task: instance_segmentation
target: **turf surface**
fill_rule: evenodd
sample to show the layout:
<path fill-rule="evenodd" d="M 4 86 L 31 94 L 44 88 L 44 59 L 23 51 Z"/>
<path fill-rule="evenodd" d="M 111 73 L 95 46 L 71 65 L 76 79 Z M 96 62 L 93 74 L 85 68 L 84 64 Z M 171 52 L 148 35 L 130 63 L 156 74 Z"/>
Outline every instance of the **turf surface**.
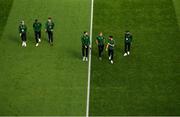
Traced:
<path fill-rule="evenodd" d="M 180 115 L 180 89 L 179 82 L 180 84 L 179 61 L 180 56 L 178 49 L 180 43 L 179 38 L 180 38 L 178 22 L 180 22 L 180 0 L 95 0 L 94 11 L 92 65 L 91 90 L 90 105 L 90 115 L 159 115 Z M 87 71 L 87 63 L 81 62 L 81 48 L 80 37 L 83 31 L 89 29 L 90 17 L 90 0 L 30 0 L 0 0 L 1 9 L 0 14 L 2 18 L 0 21 L 0 82 L 0 115 L 52 115 L 72 115 L 81 116 L 85 115 L 86 103 Z M 35 42 L 32 26 L 33 21 L 36 17 L 44 24 L 48 16 L 52 17 L 55 23 L 55 45 L 51 48 L 47 41 L 47 36 L 43 31 L 42 40 L 42 44 L 36 49 Z M 106 37 L 113 35 L 116 42 L 115 59 L 115 64 L 111 65 L 107 59 L 107 52 L 104 53 L 103 61 L 99 61 L 97 55 L 97 48 L 94 42 L 97 34 L 102 30 Z M 130 30 L 134 37 L 131 56 L 123 57 L 123 34 L 125 30 Z M 21 19 L 26 21 L 28 28 L 28 43 L 27 48 L 22 48 L 20 39 L 18 33 L 18 26 Z"/>
<path fill-rule="evenodd" d="M 5 27 L 8 16 L 11 9 L 11 8 L 13 1 L 14 0 L 1 0 L 0 3 L 1 1 L 0 7 L 1 11 L 0 9 L 0 18 L 1 16 L 0 25 L 0 38 L 3 32 L 4 27 Z"/>
<path fill-rule="evenodd" d="M 50 115 L 85 115 L 86 105 L 87 72 L 87 63 L 81 62 L 81 48 L 80 37 L 83 31 L 89 29 L 90 0 L 29 0 L 14 0 L 12 8 L 8 18 L 7 23 L 0 41 L 0 59 L 1 63 L 0 72 L 0 115 Z M 45 22 L 50 15 L 55 23 L 55 30 L 54 34 L 55 38 L 55 42 L 53 47 L 50 46 L 47 41 L 47 36 L 44 31 L 44 26 Z M 32 24 L 35 18 L 37 18 L 43 23 L 42 42 L 39 47 L 35 48 L 35 41 L 32 28 Z M 18 26 L 21 20 L 24 20 L 28 27 L 28 31 L 27 38 L 28 36 L 27 48 L 21 48 L 21 41 L 18 32 Z M 11 4 L 11 1 L 0 0 L 4 4 Z M 8 11 L 2 13 L 1 16 L 7 17 L 8 12 Z M 6 9 L 10 9 L 9 5 Z"/>
<path fill-rule="evenodd" d="M 176 16 L 178 17 L 176 17 L 179 24 L 180 27 L 180 6 L 179 8 L 180 4 L 180 1 L 178 0 L 173 0 L 174 6 L 176 12 Z"/>
<path fill-rule="evenodd" d="M 91 115 L 129 115 L 180 115 L 180 88 L 179 84 L 180 82 L 179 75 L 180 77 L 179 68 L 179 56 L 180 34 L 177 20 L 174 7 L 172 0 L 95 0 L 94 11 L 94 26 L 93 39 L 94 41 L 98 32 L 103 31 L 106 37 L 113 35 L 116 42 L 115 57 L 115 64 L 111 65 L 108 60 L 107 53 L 104 53 L 104 57 L 103 61 L 99 61 L 97 55 L 97 48 L 94 42 L 93 49 L 91 87 L 90 110 Z M 131 55 L 127 57 L 123 57 L 123 38 L 125 30 L 130 30 L 133 34 L 134 38 L 133 42 Z"/>

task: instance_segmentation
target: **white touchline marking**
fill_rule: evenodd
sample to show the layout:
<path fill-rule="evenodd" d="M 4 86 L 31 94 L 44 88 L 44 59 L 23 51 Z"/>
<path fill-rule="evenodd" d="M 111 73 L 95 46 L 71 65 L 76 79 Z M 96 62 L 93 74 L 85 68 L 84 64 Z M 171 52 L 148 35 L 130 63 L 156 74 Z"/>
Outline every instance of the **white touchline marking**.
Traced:
<path fill-rule="evenodd" d="M 89 57 L 88 72 L 88 82 L 87 93 L 87 97 L 86 112 L 86 117 L 89 117 L 89 105 L 90 91 L 90 85 L 91 71 L 91 54 L 92 42 L 92 38 L 93 24 L 93 12 L 94 4 L 94 0 L 91 0 L 91 11 L 90 26 L 90 42 Z"/>

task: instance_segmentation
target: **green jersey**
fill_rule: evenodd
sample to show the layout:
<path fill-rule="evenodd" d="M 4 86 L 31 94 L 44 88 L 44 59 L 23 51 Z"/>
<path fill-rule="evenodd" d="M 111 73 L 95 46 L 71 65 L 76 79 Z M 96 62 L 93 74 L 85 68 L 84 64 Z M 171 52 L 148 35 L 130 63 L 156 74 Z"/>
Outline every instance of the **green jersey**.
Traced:
<path fill-rule="evenodd" d="M 109 46 L 108 47 L 109 50 L 113 50 L 115 45 L 115 41 L 112 39 L 111 41 L 109 38 L 108 43 Z"/>
<path fill-rule="evenodd" d="M 27 26 L 25 25 L 20 24 L 19 27 L 19 33 L 26 33 L 27 31 Z"/>
<path fill-rule="evenodd" d="M 45 25 L 46 30 L 49 31 L 53 31 L 54 27 L 54 23 L 53 22 L 49 22 L 47 21 Z"/>
<path fill-rule="evenodd" d="M 90 44 L 90 37 L 87 35 L 83 35 L 81 38 L 82 45 L 85 46 L 89 46 Z"/>
<path fill-rule="evenodd" d="M 132 41 L 132 35 L 130 34 L 125 34 L 125 43 L 131 43 Z"/>
<path fill-rule="evenodd" d="M 33 26 L 34 31 L 39 32 L 41 31 L 42 25 L 40 22 L 35 22 L 34 21 Z"/>
<path fill-rule="evenodd" d="M 98 41 L 98 45 L 104 45 L 105 39 L 103 36 L 97 36 L 96 40 Z"/>

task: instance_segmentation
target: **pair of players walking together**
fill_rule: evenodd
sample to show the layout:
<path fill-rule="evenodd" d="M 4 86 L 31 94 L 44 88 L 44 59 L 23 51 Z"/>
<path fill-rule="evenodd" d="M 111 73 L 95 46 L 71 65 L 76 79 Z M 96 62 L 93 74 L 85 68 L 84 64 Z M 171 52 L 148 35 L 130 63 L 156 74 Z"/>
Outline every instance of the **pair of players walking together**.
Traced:
<path fill-rule="evenodd" d="M 83 61 L 88 61 L 88 55 L 90 43 L 90 38 L 88 34 L 88 32 L 84 32 L 84 33 L 81 39 L 82 43 L 82 51 Z M 109 37 L 106 47 L 106 51 L 108 51 L 109 60 L 111 63 L 112 64 L 114 63 L 113 58 L 114 60 L 114 52 L 115 42 L 113 38 L 113 36 L 109 36 Z M 98 50 L 99 60 L 102 60 L 102 56 L 105 46 L 105 37 L 104 37 L 102 32 L 100 32 L 98 36 L 96 38 L 96 43 L 98 47 Z M 132 40 L 132 34 L 128 31 L 125 32 L 124 42 L 125 46 L 124 51 L 125 51 L 124 56 L 130 55 L 130 51 Z"/>
<path fill-rule="evenodd" d="M 36 43 L 36 47 L 40 45 L 39 44 L 41 41 L 41 33 L 42 25 L 38 20 L 37 18 L 33 24 L 33 28 L 35 36 Z M 53 45 L 53 35 L 54 23 L 50 17 L 49 17 L 45 25 L 45 31 L 47 32 L 49 41 L 50 44 Z M 20 25 L 19 26 L 19 33 L 22 40 L 22 47 L 26 47 L 27 45 L 27 26 L 26 26 L 24 21 L 21 21 Z"/>

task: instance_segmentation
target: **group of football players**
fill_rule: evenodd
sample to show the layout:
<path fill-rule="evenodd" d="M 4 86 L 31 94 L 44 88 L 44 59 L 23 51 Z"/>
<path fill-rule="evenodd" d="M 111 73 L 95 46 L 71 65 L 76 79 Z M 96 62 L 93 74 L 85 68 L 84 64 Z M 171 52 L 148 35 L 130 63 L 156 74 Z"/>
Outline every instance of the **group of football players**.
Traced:
<path fill-rule="evenodd" d="M 37 21 L 39 20 L 37 19 L 36 18 L 32 26 L 34 31 L 36 44 L 35 46 L 37 47 L 41 41 L 41 34 L 42 26 L 41 22 Z M 53 22 L 51 17 L 50 16 L 45 24 L 45 30 L 48 35 L 48 40 L 51 46 L 52 44 L 53 46 L 53 36 L 54 22 Z M 19 33 L 22 40 L 22 47 L 26 47 L 27 45 L 27 27 L 24 21 L 21 21 L 19 27 Z"/>
<path fill-rule="evenodd" d="M 108 38 L 107 42 L 106 44 L 106 40 L 101 31 L 98 36 L 96 38 L 96 43 L 98 48 L 98 52 L 99 60 L 102 60 L 102 55 L 105 47 L 106 52 L 107 50 L 108 52 L 109 60 L 112 65 L 115 62 L 113 61 L 114 57 L 114 52 L 115 42 L 113 38 L 113 36 L 109 36 L 109 40 Z M 91 49 L 90 46 L 90 39 L 89 35 L 87 31 L 85 31 L 81 38 L 82 46 L 82 51 L 83 61 L 88 61 L 89 49 Z M 42 26 L 41 22 L 37 21 L 39 20 L 37 19 L 36 18 L 32 26 L 34 31 L 35 38 L 36 44 L 35 46 L 37 47 L 41 41 L 41 34 Z M 48 40 L 51 46 L 52 44 L 53 46 L 53 38 L 54 22 L 53 22 L 51 17 L 50 16 L 45 24 L 45 30 L 48 35 Z M 132 40 L 132 35 L 129 30 L 125 32 L 124 42 L 125 46 L 124 51 L 125 51 L 124 56 L 126 56 L 130 55 L 130 51 Z M 24 21 L 21 21 L 20 25 L 19 26 L 19 33 L 22 40 L 22 47 L 26 47 L 27 45 L 27 26 L 26 26 Z"/>
<path fill-rule="evenodd" d="M 98 48 L 98 52 L 99 60 L 102 60 L 102 55 L 105 47 L 106 52 L 107 50 L 108 52 L 109 60 L 112 65 L 114 63 L 113 58 L 114 60 L 114 52 L 115 42 L 113 38 L 113 36 L 109 36 L 109 39 L 107 40 L 107 44 L 106 44 L 105 37 L 104 37 L 102 32 L 100 32 L 98 36 L 96 38 L 96 43 Z M 88 57 L 90 46 L 90 38 L 87 31 L 86 30 L 81 38 L 82 46 L 82 51 L 83 61 L 88 61 Z M 131 35 L 130 31 L 126 31 L 125 33 L 124 40 L 125 47 L 124 48 L 124 56 L 126 56 L 130 55 L 130 51 L 132 40 L 132 33 Z M 104 46 L 106 45 L 106 47 Z"/>

